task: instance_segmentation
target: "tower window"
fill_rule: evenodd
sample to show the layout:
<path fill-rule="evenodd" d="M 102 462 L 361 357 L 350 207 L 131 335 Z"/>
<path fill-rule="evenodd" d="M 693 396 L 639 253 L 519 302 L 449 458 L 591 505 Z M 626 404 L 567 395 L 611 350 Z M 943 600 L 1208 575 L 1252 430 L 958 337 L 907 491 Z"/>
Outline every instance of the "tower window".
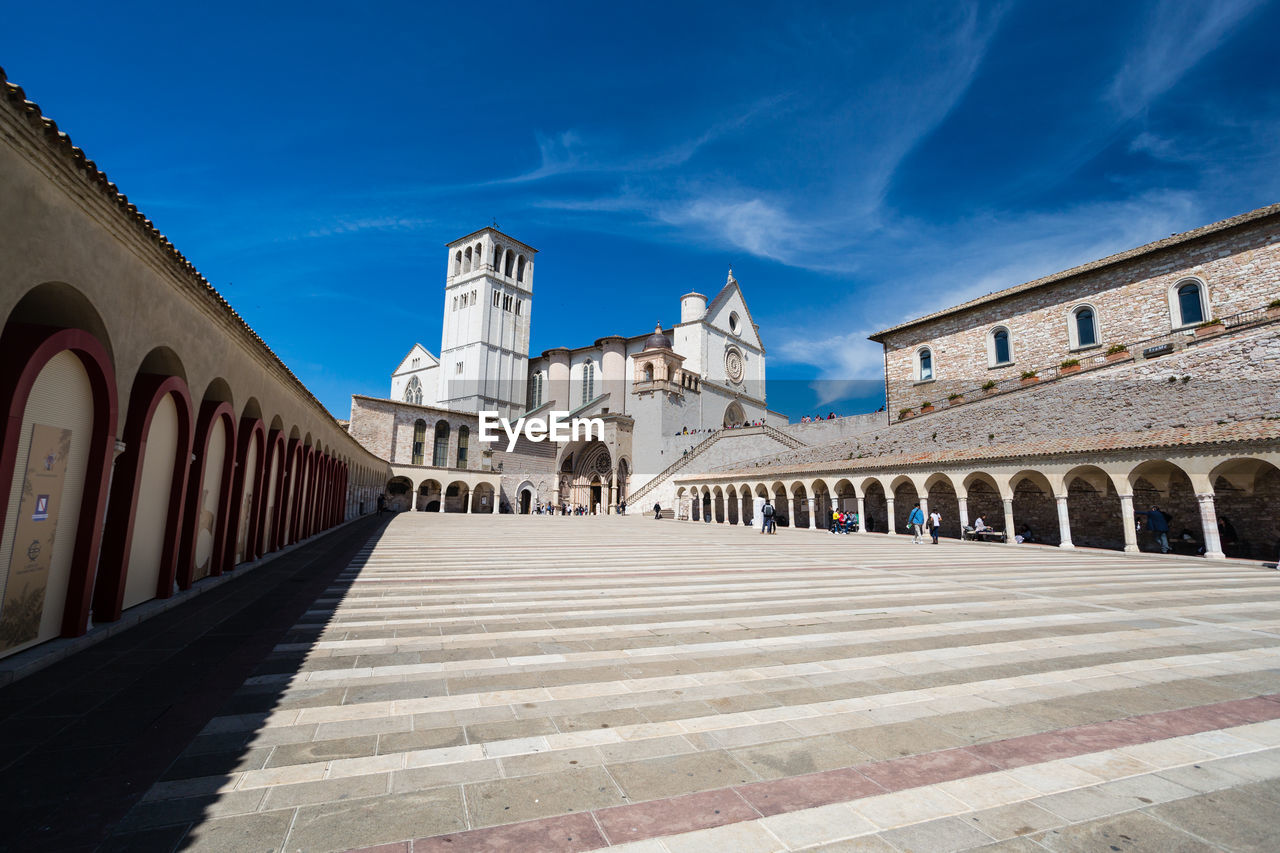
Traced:
<path fill-rule="evenodd" d="M 522 304 L 522 300 L 516 300 L 515 305 L 515 313 L 517 316 L 521 315 Z"/>
<path fill-rule="evenodd" d="M 1069 330 L 1072 336 L 1072 349 L 1092 347 L 1098 344 L 1098 333 L 1096 315 L 1093 308 L 1087 305 L 1078 307 L 1073 311 Z"/>
<path fill-rule="evenodd" d="M 493 307 L 499 307 L 500 303 L 501 295 L 500 291 L 495 290 L 493 293 Z"/>
<path fill-rule="evenodd" d="M 520 282 L 524 282 L 525 264 L 525 259 L 523 255 L 519 255 L 517 259 L 516 279 Z"/>
<path fill-rule="evenodd" d="M 455 369 L 455 375 L 462 375 L 464 368 L 464 363 L 460 361 L 456 362 Z"/>
<path fill-rule="evenodd" d="M 582 383 L 582 403 L 585 404 L 594 399 L 594 379 L 595 371 L 594 364 L 589 358 L 584 364 L 583 368 Z"/>

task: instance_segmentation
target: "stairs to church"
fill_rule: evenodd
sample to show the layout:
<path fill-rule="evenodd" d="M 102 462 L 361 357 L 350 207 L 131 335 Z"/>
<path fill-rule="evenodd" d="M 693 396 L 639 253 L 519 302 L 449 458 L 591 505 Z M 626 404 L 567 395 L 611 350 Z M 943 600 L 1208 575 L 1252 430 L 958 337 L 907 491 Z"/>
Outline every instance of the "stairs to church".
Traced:
<path fill-rule="evenodd" d="M 643 499 L 689 464 L 721 439 L 752 434 L 763 434 L 794 450 L 808 446 L 806 442 L 800 440 L 779 429 L 768 426 L 758 426 L 736 429 L 722 429 L 710 435 L 638 489 L 631 493 L 627 500 L 629 505 L 640 506 Z"/>

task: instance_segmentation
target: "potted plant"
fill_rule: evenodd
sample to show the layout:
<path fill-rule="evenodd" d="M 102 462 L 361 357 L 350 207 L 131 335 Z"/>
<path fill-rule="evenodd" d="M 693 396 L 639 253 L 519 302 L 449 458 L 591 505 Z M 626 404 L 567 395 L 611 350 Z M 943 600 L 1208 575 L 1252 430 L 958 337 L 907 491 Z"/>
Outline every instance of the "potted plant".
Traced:
<path fill-rule="evenodd" d="M 1280 298 L 1278 298 L 1270 301 L 1267 306 L 1266 315 L 1269 319 L 1280 317 Z"/>
<path fill-rule="evenodd" d="M 913 408 L 904 408 L 899 411 L 898 418 L 899 420 L 903 420 L 911 418 L 915 415 Z"/>
<path fill-rule="evenodd" d="M 1071 358 L 1059 363 L 1059 375 L 1066 375 L 1081 371 L 1081 365 L 1079 359 Z"/>
<path fill-rule="evenodd" d="M 1206 321 L 1197 326 L 1194 333 L 1197 338 L 1202 338 L 1214 336 L 1225 332 L 1225 327 L 1221 319 L 1214 318 Z"/>
<path fill-rule="evenodd" d="M 1023 371 L 1020 378 L 1021 384 L 1025 386 L 1037 383 L 1039 380 L 1037 371 L 1033 370 Z"/>
<path fill-rule="evenodd" d="M 920 410 L 921 413 L 926 413 L 933 412 L 935 409 L 934 405 L 930 402 L 926 401 L 921 405 Z"/>
<path fill-rule="evenodd" d="M 1114 344 L 1107 349 L 1105 356 L 1107 362 L 1110 363 L 1126 359 L 1130 357 L 1127 346 L 1123 344 Z"/>
<path fill-rule="evenodd" d="M 964 395 L 961 393 L 950 393 L 947 398 L 949 405 L 958 405 L 964 401 Z"/>
<path fill-rule="evenodd" d="M 989 393 L 993 393 L 996 388 L 997 384 L 994 380 L 989 380 L 981 386 L 983 391 Z"/>

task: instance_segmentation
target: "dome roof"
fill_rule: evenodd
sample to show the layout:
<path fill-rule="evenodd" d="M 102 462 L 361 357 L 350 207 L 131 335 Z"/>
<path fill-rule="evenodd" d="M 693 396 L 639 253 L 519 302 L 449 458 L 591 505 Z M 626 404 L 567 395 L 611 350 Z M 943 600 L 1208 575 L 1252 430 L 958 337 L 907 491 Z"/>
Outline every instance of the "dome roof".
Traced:
<path fill-rule="evenodd" d="M 644 350 L 662 348 L 671 349 L 672 345 L 671 339 L 663 333 L 660 323 L 655 328 L 655 332 L 646 339 Z"/>

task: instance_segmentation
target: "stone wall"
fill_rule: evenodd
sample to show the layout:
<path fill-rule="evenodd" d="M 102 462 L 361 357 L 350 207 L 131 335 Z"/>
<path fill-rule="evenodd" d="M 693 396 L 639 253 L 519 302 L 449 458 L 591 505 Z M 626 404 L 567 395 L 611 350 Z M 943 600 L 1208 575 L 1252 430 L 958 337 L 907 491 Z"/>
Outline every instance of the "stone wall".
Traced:
<path fill-rule="evenodd" d="M 1280 296 L 1280 214 L 1273 214 L 1241 226 L 1071 277 L 885 335 L 888 411 L 894 416 L 903 408 L 916 408 L 926 402 L 943 405 L 948 394 L 973 391 L 989 380 L 1016 381 L 1024 371 L 1050 372 L 1069 357 L 1086 362 L 1102 358 L 1109 344 L 1130 344 L 1166 334 L 1179 323 L 1171 314 L 1170 293 L 1183 279 L 1196 278 L 1206 285 L 1210 317 L 1224 317 L 1259 308 Z M 1072 351 L 1069 330 L 1072 309 L 1085 303 L 1094 307 L 1098 331 L 1098 346 Z M 987 334 L 997 324 L 1010 330 L 1013 363 L 993 368 L 988 366 Z M 935 382 L 915 382 L 915 356 L 921 345 L 932 348 Z"/>
<path fill-rule="evenodd" d="M 1280 415 L 1280 323 L 1274 323 L 1200 342 L 1180 352 L 1155 359 L 1118 364 L 1041 383 L 1031 387 L 896 422 L 847 439 L 805 449 L 784 452 L 751 460 L 750 468 L 963 448 L 996 447 L 1002 444 L 1249 420 Z"/>

